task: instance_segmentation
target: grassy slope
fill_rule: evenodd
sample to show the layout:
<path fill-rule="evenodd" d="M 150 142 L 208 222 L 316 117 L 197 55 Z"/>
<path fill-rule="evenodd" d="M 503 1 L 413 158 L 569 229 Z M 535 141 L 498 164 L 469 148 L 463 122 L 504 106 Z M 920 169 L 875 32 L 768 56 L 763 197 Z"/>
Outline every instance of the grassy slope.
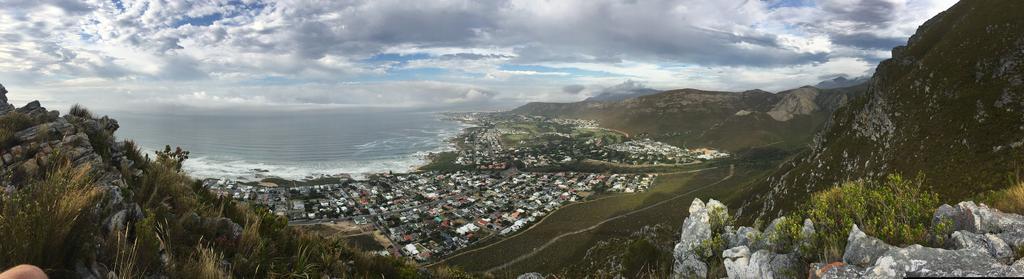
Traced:
<path fill-rule="evenodd" d="M 764 174 L 766 169 L 738 164 L 734 176 L 718 184 L 714 184 L 729 174 L 729 167 L 724 167 L 697 173 L 679 173 L 659 176 L 654 189 L 646 193 L 616 195 L 586 203 L 571 205 L 557 211 L 530 229 L 492 246 L 453 257 L 446 264 L 463 268 L 468 271 L 486 271 L 532 251 L 557 236 L 587 228 L 606 220 L 638 209 L 649 208 L 603 224 L 592 230 L 565 236 L 544 249 L 525 259 L 504 269 L 494 271 L 497 276 L 516 274 L 533 271 L 544 272 L 558 272 L 562 267 L 578 263 L 587 250 L 598 241 L 616 237 L 626 237 L 644 225 L 664 224 L 673 228 L 680 226 L 686 214 L 685 210 L 694 198 L 716 198 L 736 205 L 748 194 L 739 187 Z M 712 184 L 707 188 L 697 189 Z"/>

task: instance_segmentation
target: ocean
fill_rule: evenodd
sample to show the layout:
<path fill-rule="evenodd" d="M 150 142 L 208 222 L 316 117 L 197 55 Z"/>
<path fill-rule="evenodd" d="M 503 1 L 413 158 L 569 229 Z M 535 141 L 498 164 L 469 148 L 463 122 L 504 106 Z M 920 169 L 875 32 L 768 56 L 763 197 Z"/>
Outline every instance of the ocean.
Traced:
<path fill-rule="evenodd" d="M 134 139 L 144 151 L 151 152 L 166 145 L 179 146 L 192 153 L 182 168 L 196 178 L 227 178 L 243 180 L 252 180 L 265 176 L 274 176 L 289 179 L 300 179 L 322 175 L 349 174 L 358 177 L 368 173 L 408 171 L 426 163 L 426 154 L 454 149 L 446 140 L 458 134 L 464 124 L 442 120 L 442 116 L 434 112 L 370 111 L 293 112 L 273 112 L 244 115 L 193 115 L 122 113 L 110 114 L 121 124 L 116 136 L 120 139 Z"/>

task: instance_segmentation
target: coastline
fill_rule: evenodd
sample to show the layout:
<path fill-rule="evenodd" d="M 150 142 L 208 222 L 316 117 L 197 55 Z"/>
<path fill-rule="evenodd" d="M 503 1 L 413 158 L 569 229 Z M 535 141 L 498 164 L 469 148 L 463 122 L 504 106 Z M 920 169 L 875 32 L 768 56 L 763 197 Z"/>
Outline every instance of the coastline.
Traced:
<path fill-rule="evenodd" d="M 378 161 L 391 165 L 382 168 L 361 172 L 341 172 L 319 171 L 313 169 L 303 170 L 303 166 L 295 166 L 275 164 L 267 162 L 256 162 L 237 160 L 210 159 L 209 156 L 198 156 L 187 160 L 185 168 L 189 175 L 201 180 L 227 178 L 244 184 L 257 185 L 263 182 L 270 182 L 280 185 L 292 185 L 301 186 L 315 182 L 336 181 L 350 179 L 363 179 L 374 174 L 389 173 L 413 173 L 431 170 L 446 158 L 455 154 L 458 150 L 457 140 L 463 135 L 467 129 L 479 126 L 450 117 L 448 112 L 437 112 L 430 114 L 439 121 L 456 123 L 457 127 L 451 130 L 437 132 L 436 137 L 442 144 L 433 149 L 414 152 L 402 156 L 406 158 L 383 159 Z M 236 167 L 240 165 L 249 165 L 253 168 L 247 168 L 242 172 L 235 170 L 230 172 L 226 170 L 225 165 Z M 350 161 L 354 165 L 361 165 L 359 161 Z M 277 172 L 269 169 L 276 168 Z"/>

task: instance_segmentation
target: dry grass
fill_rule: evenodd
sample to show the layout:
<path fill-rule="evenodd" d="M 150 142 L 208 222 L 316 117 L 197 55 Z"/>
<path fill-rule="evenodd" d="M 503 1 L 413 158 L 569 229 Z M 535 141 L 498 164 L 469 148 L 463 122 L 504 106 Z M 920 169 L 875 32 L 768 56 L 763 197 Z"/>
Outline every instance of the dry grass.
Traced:
<path fill-rule="evenodd" d="M 997 192 L 992 202 L 993 207 L 1002 211 L 1005 212 L 1020 214 L 1024 214 L 1024 182 L 1016 182 L 1011 187 Z"/>
<path fill-rule="evenodd" d="M 85 118 L 93 118 L 93 114 L 87 109 L 79 104 L 74 104 L 69 110 L 69 114 L 71 115 L 80 117 Z"/>
<path fill-rule="evenodd" d="M 0 218 L 0 267 L 8 267 L 18 264 L 29 263 L 44 267 L 55 267 L 62 266 L 65 259 L 77 252 L 69 247 L 85 246 L 85 243 L 75 243 L 75 238 L 86 239 L 81 231 L 71 234 L 72 230 L 88 221 L 88 209 L 97 202 L 103 193 L 101 189 L 95 186 L 88 167 L 72 167 L 65 163 L 47 174 L 43 179 L 33 181 L 12 193 L 3 196 L 3 201 Z"/>
<path fill-rule="evenodd" d="M 193 256 L 189 261 L 182 266 L 182 272 L 176 275 L 182 278 L 209 279 L 231 278 L 221 267 L 221 263 L 224 259 L 224 255 L 210 247 L 197 246 Z"/>

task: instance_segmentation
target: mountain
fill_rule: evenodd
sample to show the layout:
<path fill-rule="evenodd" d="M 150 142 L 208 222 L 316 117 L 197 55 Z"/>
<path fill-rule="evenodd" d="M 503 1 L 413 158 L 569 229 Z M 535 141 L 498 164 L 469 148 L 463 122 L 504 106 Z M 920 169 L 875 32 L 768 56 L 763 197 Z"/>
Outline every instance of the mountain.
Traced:
<path fill-rule="evenodd" d="M 4 188 L 0 195 L 0 270 L 23 264 L 36 265 L 53 278 L 249 278 L 294 277 L 366 278 L 467 277 L 464 272 L 442 268 L 425 269 L 401 259 L 368 254 L 353 248 L 344 240 L 288 226 L 288 221 L 264 208 L 254 208 L 214 194 L 181 171 L 181 163 L 188 158 L 188 152 L 168 147 L 151 158 L 141 152 L 132 141 L 117 141 L 112 135 L 120 126 L 113 118 L 93 116 L 92 112 L 76 105 L 66 115 L 44 108 L 37 100 L 19 108 L 7 103 L 6 90 L 0 85 L 0 181 Z"/>
<path fill-rule="evenodd" d="M 515 109 L 511 113 L 561 118 L 576 118 L 597 120 L 605 127 L 619 130 L 634 135 L 641 135 L 680 146 L 708 146 L 734 151 L 751 147 L 770 145 L 793 148 L 805 145 L 827 119 L 831 112 L 862 91 L 866 86 L 851 87 L 825 90 L 812 87 L 803 87 L 774 94 L 760 90 L 736 92 L 709 91 L 693 89 L 670 90 L 655 94 L 617 101 L 599 102 L 588 101 L 573 103 L 530 103 Z"/>
<path fill-rule="evenodd" d="M 858 85 L 867 82 L 871 77 L 866 76 L 857 77 L 849 80 L 846 76 L 840 76 L 832 79 L 826 80 L 820 82 L 813 87 L 824 89 L 832 89 L 837 88 L 848 87 Z"/>
<path fill-rule="evenodd" d="M 908 176 L 924 175 L 925 185 L 932 185 L 943 199 L 958 200 L 1009 185 L 1008 176 L 1019 171 L 1024 154 L 1024 32 L 1024 17 L 1008 11 L 1024 11 L 1024 1 L 961 1 L 950 9 L 934 17 L 921 26 L 906 45 L 892 49 L 892 58 L 881 62 L 868 84 L 866 93 L 838 109 L 827 127 L 815 137 L 811 149 L 780 168 L 776 173 L 753 187 L 765 191 L 746 206 L 763 216 L 776 214 L 802 200 L 810 193 L 847 180 L 866 179 L 873 180 L 892 173 L 901 173 Z"/>

